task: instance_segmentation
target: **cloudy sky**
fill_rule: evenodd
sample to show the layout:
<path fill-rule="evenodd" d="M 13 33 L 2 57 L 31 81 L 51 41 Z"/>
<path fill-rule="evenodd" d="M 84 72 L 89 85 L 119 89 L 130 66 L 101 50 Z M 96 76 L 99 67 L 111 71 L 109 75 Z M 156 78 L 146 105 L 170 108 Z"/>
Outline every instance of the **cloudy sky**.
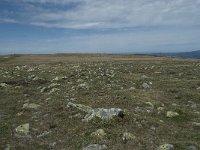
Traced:
<path fill-rule="evenodd" d="M 200 49 L 200 0 L 0 0 L 0 54 L 12 53 L 69 53 L 86 52 L 93 53 L 97 52 L 108 53 L 133 53 L 156 52 L 189 51 Z"/>

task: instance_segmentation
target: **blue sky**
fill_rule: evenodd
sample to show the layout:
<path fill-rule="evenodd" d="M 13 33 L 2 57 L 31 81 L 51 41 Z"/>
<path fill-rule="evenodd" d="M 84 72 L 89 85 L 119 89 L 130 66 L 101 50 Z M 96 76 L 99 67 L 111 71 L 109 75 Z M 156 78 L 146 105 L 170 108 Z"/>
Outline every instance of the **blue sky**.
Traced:
<path fill-rule="evenodd" d="M 0 54 L 29 53 L 97 53 L 133 53 L 156 52 L 173 52 L 199 50 L 200 48 L 200 0 L 0 0 Z"/>

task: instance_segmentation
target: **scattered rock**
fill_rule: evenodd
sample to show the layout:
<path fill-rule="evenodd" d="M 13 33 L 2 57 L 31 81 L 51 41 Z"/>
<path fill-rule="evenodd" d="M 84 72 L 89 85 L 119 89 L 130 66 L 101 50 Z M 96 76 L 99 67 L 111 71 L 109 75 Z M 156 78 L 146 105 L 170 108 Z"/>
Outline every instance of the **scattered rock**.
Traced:
<path fill-rule="evenodd" d="M 109 120 L 113 118 L 114 117 L 119 117 L 123 118 L 124 116 L 124 111 L 122 109 L 118 108 L 112 108 L 108 109 L 100 108 L 94 108 L 94 109 L 88 106 L 87 106 L 80 104 L 75 104 L 71 102 L 69 102 L 67 106 L 69 107 L 73 107 L 78 109 L 82 111 L 87 113 L 88 114 L 84 117 L 83 121 L 87 121 L 87 122 L 91 120 L 96 117 L 99 118 L 103 119 L 104 120 Z"/>
<path fill-rule="evenodd" d="M 19 116 L 23 115 L 23 112 L 20 112 L 15 115 Z"/>
<path fill-rule="evenodd" d="M 196 122 L 194 122 L 191 124 L 195 127 L 200 127 L 200 123 Z"/>
<path fill-rule="evenodd" d="M 49 148 L 52 149 L 54 149 L 57 143 L 55 142 L 53 142 L 49 144 Z"/>
<path fill-rule="evenodd" d="M 193 145 L 191 146 L 186 147 L 186 150 L 199 150 L 194 146 Z"/>
<path fill-rule="evenodd" d="M 170 118 L 176 117 L 180 115 L 176 112 L 172 111 L 167 111 L 167 112 L 166 116 Z"/>
<path fill-rule="evenodd" d="M 135 90 L 137 88 L 133 87 L 130 87 L 129 91 L 130 90 Z"/>
<path fill-rule="evenodd" d="M 142 79 L 146 79 L 149 78 L 145 75 L 142 75 L 141 78 Z"/>
<path fill-rule="evenodd" d="M 158 114 L 160 114 L 164 111 L 164 107 L 157 107 Z"/>
<path fill-rule="evenodd" d="M 40 79 L 38 78 L 40 77 L 36 76 L 35 77 L 31 79 L 34 81 L 36 81 Z"/>
<path fill-rule="evenodd" d="M 55 77 L 52 81 L 59 81 L 59 77 Z"/>
<path fill-rule="evenodd" d="M 85 89 L 89 89 L 89 87 L 87 83 L 82 83 L 84 84 L 80 84 L 79 83 L 78 88 Z"/>
<path fill-rule="evenodd" d="M 73 107 L 78 109 L 84 112 L 89 113 L 93 110 L 91 107 L 80 104 L 74 104 L 76 103 L 69 102 L 67 106 L 68 107 Z"/>
<path fill-rule="evenodd" d="M 47 87 L 43 87 L 40 91 L 42 93 L 46 92 L 47 91 Z"/>
<path fill-rule="evenodd" d="M 157 110 L 161 112 L 162 111 L 164 110 L 164 107 L 157 107 Z"/>
<path fill-rule="evenodd" d="M 143 83 L 142 86 L 144 89 L 149 89 L 150 88 L 149 84 L 145 83 Z"/>
<path fill-rule="evenodd" d="M 37 138 L 43 137 L 51 133 L 53 131 L 44 131 L 44 132 L 37 136 Z"/>
<path fill-rule="evenodd" d="M 23 124 L 19 126 L 16 128 L 15 129 L 16 133 L 20 135 L 24 136 L 28 135 L 29 131 L 29 123 L 25 123 L 27 124 Z"/>
<path fill-rule="evenodd" d="M 55 92 L 60 91 L 60 89 L 56 88 L 52 88 L 48 94 L 50 95 L 51 94 Z"/>
<path fill-rule="evenodd" d="M 152 109 L 154 109 L 154 105 L 150 102 L 145 102 L 146 106 L 147 105 Z"/>
<path fill-rule="evenodd" d="M 187 106 L 189 106 L 193 109 L 197 109 L 197 104 L 196 103 L 192 101 L 188 101 L 189 105 Z"/>
<path fill-rule="evenodd" d="M 98 130 L 92 133 L 91 134 L 92 137 L 97 137 L 95 138 L 103 139 L 106 135 L 105 131 L 102 129 L 98 129 Z"/>
<path fill-rule="evenodd" d="M 133 134 L 128 132 L 124 132 L 123 135 L 122 139 L 124 143 L 125 142 L 126 142 L 130 140 L 134 140 L 136 138 Z"/>
<path fill-rule="evenodd" d="M 23 105 L 23 109 L 36 109 L 40 107 L 40 105 L 32 103 L 26 103 Z"/>
<path fill-rule="evenodd" d="M 0 83 L 0 87 L 4 88 L 8 87 L 8 84 L 4 83 Z"/>
<path fill-rule="evenodd" d="M 81 118 L 81 114 L 79 113 L 76 114 L 70 117 L 75 118 Z"/>
<path fill-rule="evenodd" d="M 61 85 L 57 83 L 53 83 L 48 86 L 49 89 L 52 88 L 60 86 Z"/>
<path fill-rule="evenodd" d="M 174 150 L 174 146 L 171 144 L 164 144 L 160 146 L 159 147 L 157 150 Z"/>
<path fill-rule="evenodd" d="M 81 150 L 102 150 L 107 149 L 107 146 L 106 145 L 92 144 L 90 145 L 89 145 L 86 147 Z"/>
<path fill-rule="evenodd" d="M 11 145 L 9 144 L 7 144 L 4 150 L 10 150 L 11 149 Z"/>

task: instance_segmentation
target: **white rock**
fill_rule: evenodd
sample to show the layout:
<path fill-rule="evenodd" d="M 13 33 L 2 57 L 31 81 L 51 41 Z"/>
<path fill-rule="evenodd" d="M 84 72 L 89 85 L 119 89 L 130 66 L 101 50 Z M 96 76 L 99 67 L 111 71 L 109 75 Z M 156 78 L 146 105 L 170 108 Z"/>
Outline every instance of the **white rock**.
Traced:
<path fill-rule="evenodd" d="M 81 150 L 102 150 L 107 149 L 107 146 L 106 145 L 92 144 L 90 145 L 89 145 L 86 147 Z"/>
<path fill-rule="evenodd" d="M 175 117 L 180 115 L 176 112 L 171 111 L 167 111 L 167 112 L 166 116 L 170 118 Z"/>

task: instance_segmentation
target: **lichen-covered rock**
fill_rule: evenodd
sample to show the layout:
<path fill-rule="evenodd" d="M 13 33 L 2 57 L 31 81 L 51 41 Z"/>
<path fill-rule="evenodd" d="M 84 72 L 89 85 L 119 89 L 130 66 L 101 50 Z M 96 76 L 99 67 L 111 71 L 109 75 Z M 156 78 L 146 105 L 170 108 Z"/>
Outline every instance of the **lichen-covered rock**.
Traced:
<path fill-rule="evenodd" d="M 40 105 L 32 103 L 26 103 L 23 105 L 23 109 L 36 109 L 40 107 Z"/>
<path fill-rule="evenodd" d="M 29 131 L 29 123 L 24 124 L 20 125 L 16 128 L 15 129 L 16 133 L 20 135 L 24 136 L 28 135 Z"/>
<path fill-rule="evenodd" d="M 119 117 L 123 118 L 124 116 L 124 111 L 122 109 L 118 108 L 112 108 L 108 109 L 102 108 L 94 108 L 94 109 L 88 106 L 87 106 L 80 104 L 75 104 L 71 102 L 69 102 L 68 105 L 68 107 L 73 107 L 78 109 L 87 113 L 88 114 L 84 117 L 83 121 L 89 121 L 96 117 L 104 120 L 109 120 L 116 116 Z"/>
<path fill-rule="evenodd" d="M 166 117 L 167 116 L 169 118 L 171 118 L 179 116 L 180 115 L 176 112 L 172 111 L 167 111 Z"/>
<path fill-rule="evenodd" d="M 174 146 L 171 144 L 162 144 L 164 145 L 160 145 L 157 150 L 174 150 Z"/>
<path fill-rule="evenodd" d="M 91 136 L 96 138 L 103 139 L 106 135 L 105 131 L 102 129 L 98 129 L 98 130 L 92 133 L 91 132 Z"/>
<path fill-rule="evenodd" d="M 86 147 L 81 150 L 102 150 L 107 149 L 107 146 L 106 145 L 92 144 L 90 145 L 89 145 Z"/>
<path fill-rule="evenodd" d="M 128 132 L 124 132 L 123 135 L 122 139 L 125 143 L 126 142 L 130 140 L 134 140 L 136 138 L 133 134 Z"/>

